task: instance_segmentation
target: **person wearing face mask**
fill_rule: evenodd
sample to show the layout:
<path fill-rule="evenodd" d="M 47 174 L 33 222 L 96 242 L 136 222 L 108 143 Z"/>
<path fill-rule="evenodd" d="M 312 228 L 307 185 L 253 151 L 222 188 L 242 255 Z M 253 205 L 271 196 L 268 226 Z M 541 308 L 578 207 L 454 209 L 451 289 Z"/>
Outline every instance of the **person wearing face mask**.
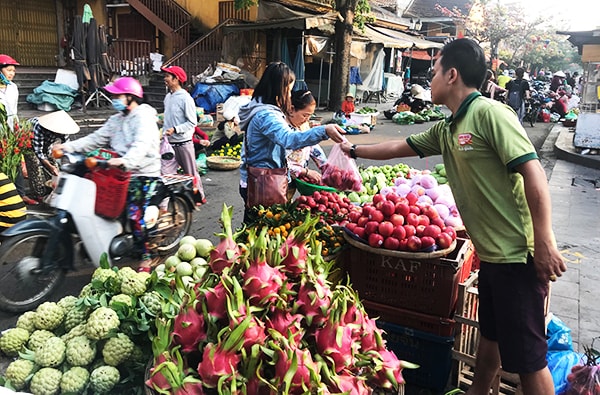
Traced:
<path fill-rule="evenodd" d="M 17 120 L 17 108 L 19 95 L 19 91 L 17 85 L 13 81 L 16 71 L 16 66 L 20 64 L 14 59 L 8 55 L 0 54 L 0 102 L 4 105 L 7 115 L 7 123 L 9 128 L 13 129 L 15 121 Z"/>
<path fill-rule="evenodd" d="M 147 238 L 145 226 L 143 221 L 145 209 L 154 193 L 158 184 L 161 166 L 159 148 L 160 141 L 156 110 L 144 102 L 144 95 L 141 83 L 132 77 L 121 77 L 103 88 L 110 94 L 113 107 L 118 112 L 110 117 L 102 127 L 93 133 L 82 138 L 53 146 L 57 149 L 69 152 L 89 152 L 103 148 L 116 152 L 118 156 L 108 160 L 109 167 L 124 167 L 131 173 L 126 210 L 134 230 L 134 236 L 141 252 L 142 261 L 138 270 L 149 271 L 152 261 L 147 244 Z"/>
<path fill-rule="evenodd" d="M 194 100 L 191 96 L 183 87 L 187 80 L 187 76 L 184 70 L 179 65 L 160 68 L 165 73 L 164 81 L 169 91 L 165 97 L 164 102 L 164 116 L 163 133 L 167 135 L 169 142 L 173 148 L 176 161 L 183 170 L 184 173 L 194 177 L 194 194 L 197 207 L 206 203 L 206 200 L 201 179 L 197 169 L 193 137 L 197 123 L 197 117 L 196 106 Z"/>

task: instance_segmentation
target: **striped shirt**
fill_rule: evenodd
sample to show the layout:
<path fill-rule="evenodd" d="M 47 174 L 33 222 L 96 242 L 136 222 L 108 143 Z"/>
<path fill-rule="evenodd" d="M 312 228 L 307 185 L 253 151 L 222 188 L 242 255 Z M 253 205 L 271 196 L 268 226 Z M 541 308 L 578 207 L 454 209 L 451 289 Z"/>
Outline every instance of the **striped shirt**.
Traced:
<path fill-rule="evenodd" d="M 11 182 L 5 174 L 0 172 L 0 232 L 12 226 L 26 217 L 26 207 L 21 197 L 17 192 L 15 185 Z"/>

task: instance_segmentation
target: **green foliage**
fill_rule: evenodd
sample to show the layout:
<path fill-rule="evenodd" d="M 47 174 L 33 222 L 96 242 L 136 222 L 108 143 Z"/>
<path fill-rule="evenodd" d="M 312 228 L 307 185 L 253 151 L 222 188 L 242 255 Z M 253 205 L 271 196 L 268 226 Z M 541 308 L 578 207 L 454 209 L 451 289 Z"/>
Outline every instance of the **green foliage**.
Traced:
<path fill-rule="evenodd" d="M 258 5 L 258 0 L 234 0 L 234 8 L 237 10 L 246 9 L 256 5 Z"/>

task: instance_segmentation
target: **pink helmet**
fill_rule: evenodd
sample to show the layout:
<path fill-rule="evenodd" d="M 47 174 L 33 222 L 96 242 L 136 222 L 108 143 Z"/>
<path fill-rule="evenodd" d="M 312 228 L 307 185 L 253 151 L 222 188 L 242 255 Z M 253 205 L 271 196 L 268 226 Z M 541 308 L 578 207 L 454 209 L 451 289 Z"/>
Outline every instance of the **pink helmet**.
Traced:
<path fill-rule="evenodd" d="M 122 77 L 117 79 L 113 82 L 105 86 L 104 89 L 108 92 L 112 94 L 118 95 L 123 94 L 127 94 L 135 96 L 139 98 L 143 98 L 143 90 L 141 85 L 139 81 L 132 77 Z"/>
<path fill-rule="evenodd" d="M 15 59 L 8 55 L 4 54 L 0 54 L 0 65 L 4 66 L 11 65 L 19 65 L 19 64 Z"/>

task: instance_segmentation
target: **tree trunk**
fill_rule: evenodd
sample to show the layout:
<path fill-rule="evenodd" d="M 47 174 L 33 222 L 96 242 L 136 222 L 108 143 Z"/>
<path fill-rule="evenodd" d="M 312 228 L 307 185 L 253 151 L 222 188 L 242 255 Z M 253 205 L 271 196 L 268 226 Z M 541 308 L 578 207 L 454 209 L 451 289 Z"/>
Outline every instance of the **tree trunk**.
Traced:
<path fill-rule="evenodd" d="M 350 51 L 352 40 L 354 17 L 354 13 L 358 0 L 347 0 L 349 1 L 337 0 L 337 9 L 343 20 L 336 20 L 335 27 L 335 34 L 334 43 L 335 53 L 332 66 L 332 74 L 330 78 L 331 83 L 330 88 L 328 106 L 329 110 L 336 111 L 341 108 L 341 103 L 349 86 Z"/>

